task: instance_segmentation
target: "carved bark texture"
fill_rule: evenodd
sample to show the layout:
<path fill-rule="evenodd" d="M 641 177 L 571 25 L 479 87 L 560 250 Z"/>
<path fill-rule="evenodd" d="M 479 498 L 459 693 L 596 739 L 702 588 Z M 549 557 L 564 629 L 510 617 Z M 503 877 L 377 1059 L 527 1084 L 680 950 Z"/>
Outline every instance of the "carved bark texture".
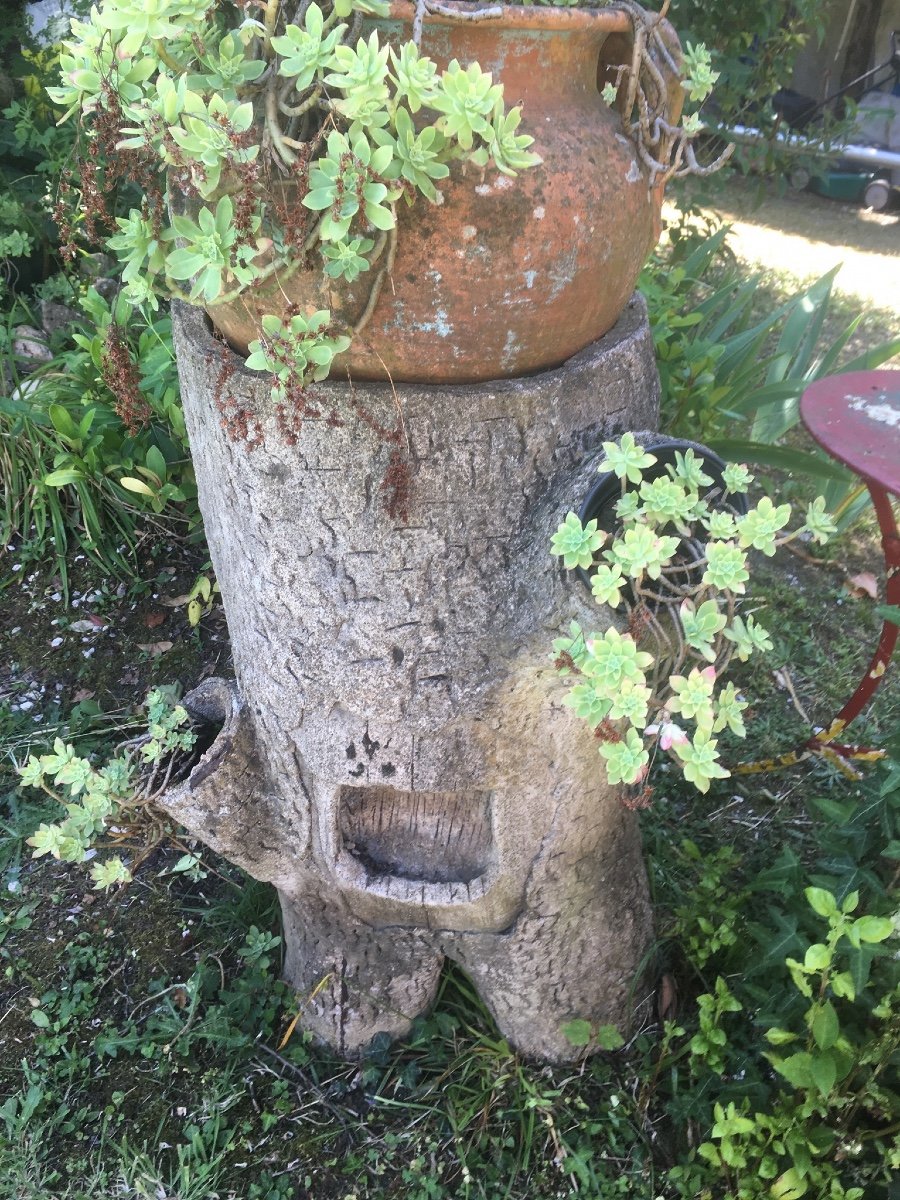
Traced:
<path fill-rule="evenodd" d="M 302 996 L 306 1024 L 345 1054 L 361 1053 L 379 1031 L 399 1036 L 432 1000 L 444 956 L 464 965 L 507 1036 L 525 1053 L 557 1061 L 575 1056 L 560 1027 L 576 1016 L 625 1027 L 633 1007 L 635 974 L 652 930 L 635 819 L 605 781 L 591 732 L 561 703 L 566 691 L 549 658 L 551 640 L 574 618 L 595 629 L 601 615 L 578 580 L 549 555 L 549 538 L 568 509 L 578 508 L 608 437 L 655 424 L 659 386 L 643 300 L 635 297 L 612 332 L 555 370 L 519 380 L 461 386 L 323 384 L 343 415 L 339 426 L 308 419 L 295 446 L 280 438 L 265 379 L 249 372 L 212 338 L 202 313 L 176 305 L 174 321 L 184 403 L 209 544 L 230 628 L 237 684 L 208 683 L 191 704 L 226 724 L 188 782 L 168 796 L 167 807 L 193 832 L 280 892 L 285 921 L 286 976 Z M 412 480 L 405 519 L 389 517 L 383 483 L 393 447 L 382 434 L 400 421 Z M 252 446 L 223 430 L 220 411 L 225 402 L 259 417 L 263 436 Z"/>

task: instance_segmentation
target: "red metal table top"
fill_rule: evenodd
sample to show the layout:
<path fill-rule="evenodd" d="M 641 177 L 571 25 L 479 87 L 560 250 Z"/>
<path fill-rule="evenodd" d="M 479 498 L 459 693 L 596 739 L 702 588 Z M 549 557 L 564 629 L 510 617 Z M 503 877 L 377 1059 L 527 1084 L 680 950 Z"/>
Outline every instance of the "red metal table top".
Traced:
<path fill-rule="evenodd" d="M 812 436 L 832 457 L 850 467 L 856 474 L 896 495 L 900 495 L 900 370 L 876 370 L 849 373 L 827 377 L 814 383 L 804 391 L 800 404 L 801 418 Z"/>

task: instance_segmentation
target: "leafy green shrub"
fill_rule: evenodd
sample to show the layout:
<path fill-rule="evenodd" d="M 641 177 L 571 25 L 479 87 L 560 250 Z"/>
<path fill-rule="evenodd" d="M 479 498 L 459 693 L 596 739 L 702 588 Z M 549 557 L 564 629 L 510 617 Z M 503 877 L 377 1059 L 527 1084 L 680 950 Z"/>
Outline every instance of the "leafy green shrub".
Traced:
<path fill-rule="evenodd" d="M 728 258 L 727 226 L 704 236 L 682 239 L 673 249 L 656 252 L 643 271 L 639 285 L 647 299 L 661 381 L 661 428 L 675 436 L 700 439 L 729 459 L 776 467 L 815 479 L 830 511 L 841 512 L 858 491 L 859 480 L 819 451 L 807 453 L 777 444 L 799 424 L 799 403 L 803 390 L 816 380 L 840 372 L 873 369 L 900 352 L 900 338 L 894 338 L 850 359 L 844 353 L 864 314 L 857 315 L 828 346 L 821 343 L 837 267 L 758 319 L 752 306 L 761 278 L 757 275 L 748 277 Z"/>
<path fill-rule="evenodd" d="M 678 943 L 700 988 L 695 1016 L 685 1001 L 678 1027 L 671 1023 L 655 1055 L 656 1101 L 683 1132 L 691 1129 L 693 1151 L 682 1144 L 668 1178 L 678 1196 L 693 1200 L 886 1200 L 900 1161 L 900 973 L 897 865 L 900 855 L 900 764 L 888 759 L 855 795 L 815 797 L 809 803 L 811 824 L 803 859 L 789 842 L 776 858 L 754 868 L 729 846 L 701 851 L 693 841 L 657 860 L 657 883 L 672 915 L 668 933 Z"/>
<path fill-rule="evenodd" d="M 39 49 L 26 46 L 14 57 L 12 79 L 14 96 L 0 114 L 0 301 L 6 287 L 21 282 L 31 284 L 42 279 L 59 265 L 58 234 L 53 220 L 54 200 L 52 186 L 71 157 L 75 143 L 75 130 L 70 126 L 59 126 L 57 122 L 60 115 L 48 102 L 45 90 L 58 75 L 58 53 L 52 49 Z"/>
<path fill-rule="evenodd" d="M 86 316 L 85 331 L 73 333 L 74 347 L 62 351 L 0 399 L 0 483 L 3 489 L 0 531 L 4 544 L 17 537 L 26 560 L 54 559 L 65 588 L 67 576 L 66 555 L 71 538 L 114 576 L 129 579 L 134 573 L 133 552 L 138 526 L 147 513 L 182 523 L 189 531 L 199 531 L 196 489 L 188 451 L 168 315 L 146 318 L 120 297 L 111 305 L 91 288 L 82 302 Z"/>

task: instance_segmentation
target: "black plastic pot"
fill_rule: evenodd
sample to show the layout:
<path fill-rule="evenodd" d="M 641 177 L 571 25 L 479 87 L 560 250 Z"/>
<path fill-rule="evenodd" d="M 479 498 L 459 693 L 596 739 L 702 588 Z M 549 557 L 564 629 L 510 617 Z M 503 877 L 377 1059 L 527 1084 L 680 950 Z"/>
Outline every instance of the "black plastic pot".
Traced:
<path fill-rule="evenodd" d="M 703 493 L 713 509 L 728 509 L 735 515 L 744 515 L 749 509 L 747 493 L 733 493 L 724 500 L 723 472 L 728 464 L 714 452 L 702 444 L 683 439 L 672 438 L 659 434 L 635 435 L 636 441 L 647 453 L 653 454 L 657 461 L 654 465 L 643 472 L 643 479 L 650 481 L 668 474 L 666 467 L 675 464 L 675 454 L 691 449 L 701 462 L 704 471 L 714 481 Z M 619 524 L 614 508 L 622 494 L 621 481 L 613 472 L 599 474 L 583 502 L 578 514 L 583 525 L 594 518 L 599 528 L 614 534 Z M 590 590 L 592 569 L 576 568 L 581 580 Z M 637 490 L 636 486 L 628 483 L 625 491 Z M 717 491 L 719 495 L 718 503 L 713 496 Z M 685 539 L 686 551 L 690 549 Z M 691 570 L 687 562 L 686 571 Z"/>

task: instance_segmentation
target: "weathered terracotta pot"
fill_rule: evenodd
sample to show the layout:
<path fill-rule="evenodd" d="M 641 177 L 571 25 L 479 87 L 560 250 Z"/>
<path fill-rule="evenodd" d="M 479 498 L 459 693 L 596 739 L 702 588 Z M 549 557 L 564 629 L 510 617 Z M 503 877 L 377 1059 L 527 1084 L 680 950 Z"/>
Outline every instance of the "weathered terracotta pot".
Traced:
<path fill-rule="evenodd" d="M 511 178 L 490 167 L 483 172 L 456 163 L 442 189 L 444 200 L 438 207 L 423 200 L 399 211 L 398 248 L 392 278 L 386 282 L 369 324 L 335 366 L 335 377 L 428 382 L 471 382 L 523 375 L 558 365 L 608 331 L 622 312 L 657 233 L 661 191 L 648 189 L 647 175 L 616 111 L 604 102 L 597 87 L 608 67 L 629 60 L 630 17 L 620 10 L 503 7 L 498 18 L 462 24 L 440 16 L 427 16 L 421 48 L 443 66 L 456 57 L 463 64 L 476 61 L 504 85 L 507 105 L 523 104 L 522 131 L 530 133 L 543 164 Z M 212 320 L 236 350 L 242 350 L 256 335 L 261 313 L 283 311 L 286 299 L 308 311 L 327 307 L 340 320 L 352 325 L 363 311 L 372 281 L 364 276 L 353 285 L 325 279 L 318 270 L 301 272 L 211 312 Z M 393 0 L 390 19 L 376 24 L 395 43 L 410 38 L 413 6 L 405 0 Z M 672 109 L 676 116 L 682 90 L 673 78 Z M 676 35 L 665 25 L 665 39 L 677 51 Z"/>

